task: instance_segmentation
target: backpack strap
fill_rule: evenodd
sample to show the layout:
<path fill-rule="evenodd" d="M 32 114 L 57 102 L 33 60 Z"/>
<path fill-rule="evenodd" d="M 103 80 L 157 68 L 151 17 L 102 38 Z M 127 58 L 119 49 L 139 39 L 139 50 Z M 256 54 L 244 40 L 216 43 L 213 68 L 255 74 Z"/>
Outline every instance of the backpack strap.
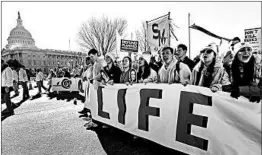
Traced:
<path fill-rule="evenodd" d="M 174 80 L 176 76 L 176 70 L 179 76 L 180 68 L 180 62 L 179 60 L 176 64 L 176 67 L 174 71 Z M 176 81 L 175 79 L 175 83 L 179 83 L 181 81 Z"/>

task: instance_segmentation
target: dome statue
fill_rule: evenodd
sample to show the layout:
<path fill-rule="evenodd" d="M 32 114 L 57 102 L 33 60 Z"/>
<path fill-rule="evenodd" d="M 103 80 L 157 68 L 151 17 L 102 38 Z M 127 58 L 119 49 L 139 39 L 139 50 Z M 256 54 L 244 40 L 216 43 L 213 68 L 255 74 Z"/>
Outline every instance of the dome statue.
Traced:
<path fill-rule="evenodd" d="M 7 40 L 8 40 L 8 44 L 6 46 L 7 49 L 22 48 L 36 48 L 34 39 L 32 37 L 31 33 L 27 30 L 24 27 L 22 23 L 22 18 L 21 20 L 20 12 L 18 12 L 17 26 L 11 30 L 10 35 Z"/>

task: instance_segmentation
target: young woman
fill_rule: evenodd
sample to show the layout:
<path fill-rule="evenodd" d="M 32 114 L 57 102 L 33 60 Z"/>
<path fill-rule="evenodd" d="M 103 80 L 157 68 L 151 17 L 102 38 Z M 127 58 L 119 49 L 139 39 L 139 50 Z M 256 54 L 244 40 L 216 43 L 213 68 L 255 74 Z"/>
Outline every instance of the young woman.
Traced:
<path fill-rule="evenodd" d="M 151 68 L 149 65 L 149 60 L 146 60 L 143 56 L 139 56 L 139 67 L 137 75 L 138 82 L 141 83 L 150 83 L 157 82 L 157 73 L 152 69 Z"/>
<path fill-rule="evenodd" d="M 192 72 L 191 80 L 191 84 L 194 85 L 206 87 L 210 88 L 213 92 L 215 92 L 219 90 L 222 90 L 222 85 L 226 85 L 230 84 L 228 77 L 228 75 L 225 71 L 221 62 L 216 60 L 217 50 L 218 49 L 216 45 L 212 44 L 204 48 L 201 52 L 201 59 L 199 63 L 195 66 Z"/>
<path fill-rule="evenodd" d="M 112 85 L 112 84 L 117 83 L 121 82 L 120 81 L 120 79 L 121 73 L 122 73 L 120 68 L 116 66 L 114 62 L 115 62 L 115 57 L 111 53 L 107 53 L 105 56 L 105 60 L 107 64 L 104 68 L 101 73 L 102 77 L 104 83 L 108 83 Z"/>
<path fill-rule="evenodd" d="M 132 61 L 130 57 L 127 56 L 123 58 L 122 63 L 123 68 L 120 78 L 120 83 L 124 83 L 129 84 L 130 82 L 130 77 L 131 71 Z"/>
<path fill-rule="evenodd" d="M 231 71 L 232 77 L 231 81 L 232 85 L 232 89 L 231 96 L 237 99 L 240 95 L 240 87 L 244 88 L 246 88 L 242 86 L 247 86 L 248 89 L 247 93 L 243 92 L 245 94 L 250 94 L 246 96 L 250 96 L 250 101 L 254 101 L 253 99 L 257 100 L 258 102 L 260 99 L 260 94 L 261 88 L 257 87 L 261 81 L 262 76 L 261 75 L 261 61 L 259 60 L 257 61 L 252 52 L 252 50 L 251 46 L 247 43 L 239 43 L 234 46 L 237 53 L 234 57 L 232 64 Z M 252 94 L 248 93 L 252 92 Z"/>

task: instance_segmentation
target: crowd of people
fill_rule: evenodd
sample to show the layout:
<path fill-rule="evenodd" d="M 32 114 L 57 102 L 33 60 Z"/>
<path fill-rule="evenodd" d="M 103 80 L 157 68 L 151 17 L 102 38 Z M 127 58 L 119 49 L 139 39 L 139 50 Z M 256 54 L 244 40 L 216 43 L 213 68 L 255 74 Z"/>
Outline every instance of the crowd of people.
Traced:
<path fill-rule="evenodd" d="M 235 37 L 229 45 L 228 51 L 221 51 L 220 46 L 214 43 L 212 43 L 203 48 L 194 60 L 192 60 L 186 56 L 187 52 L 187 46 L 183 44 L 178 45 L 175 50 L 171 47 L 167 46 L 162 48 L 157 56 L 149 58 L 142 55 L 138 55 L 138 62 L 133 60 L 127 56 L 122 59 L 122 63 L 117 63 L 114 56 L 110 53 L 106 54 L 104 59 L 98 57 L 98 52 L 95 48 L 90 50 L 86 59 L 87 66 L 83 75 L 82 75 L 85 80 L 89 80 L 95 87 L 96 90 L 100 84 L 105 85 L 119 83 L 130 85 L 138 83 L 166 83 L 171 84 L 176 83 L 185 86 L 190 85 L 194 85 L 208 88 L 213 92 L 222 91 L 229 92 L 231 97 L 238 99 L 239 96 L 244 96 L 248 98 L 250 102 L 261 102 L 261 89 L 262 83 L 261 68 L 261 57 L 257 53 L 252 51 L 252 47 L 247 43 L 241 42 L 239 38 Z M 92 122 L 91 113 L 87 107 L 88 102 L 85 102 L 86 104 L 83 110 L 79 112 L 85 119 L 89 121 L 85 126 L 88 127 L 97 127 L 96 123 Z M 221 54 L 222 52 L 227 54 Z"/>
<path fill-rule="evenodd" d="M 139 54 L 134 62 L 129 56 L 124 57 L 121 61 L 117 61 L 115 57 L 112 53 L 108 53 L 103 57 L 99 57 L 99 52 L 95 49 L 91 49 L 86 57 L 84 66 L 78 66 L 72 69 L 67 67 L 50 69 L 46 79 L 40 68 L 33 71 L 25 69 L 25 67 L 15 60 L 10 60 L 6 62 L 2 62 L 2 102 L 6 103 L 7 107 L 6 114 L 14 114 L 10 98 L 10 91 L 14 90 L 16 97 L 19 93 L 17 84 L 21 84 L 23 88 L 23 100 L 29 99 L 28 86 L 28 82 L 30 82 L 30 77 L 35 76 L 35 80 L 38 88 L 38 93 L 40 96 L 42 87 L 49 94 L 52 84 L 52 78 L 56 77 L 60 78 L 63 77 L 72 78 L 79 77 L 86 81 L 90 81 L 96 90 L 100 84 L 101 85 L 120 83 L 131 85 L 138 83 L 166 83 L 171 84 L 176 83 L 184 86 L 193 85 L 210 88 L 212 92 L 223 91 L 229 92 L 232 98 L 237 98 L 241 95 L 247 97 L 252 102 L 258 102 L 262 99 L 260 95 L 262 82 L 261 69 L 261 53 L 254 52 L 249 44 L 243 42 L 236 36 L 230 43 L 227 51 L 221 51 L 220 45 L 212 43 L 203 48 L 193 61 L 187 55 L 187 46 L 183 44 L 179 44 L 175 49 L 171 47 L 167 46 L 161 48 L 158 54 L 149 58 Z M 91 113 L 86 104 L 85 108 L 80 112 L 87 120 L 91 120 Z M 44 79 L 49 80 L 47 89 L 43 84 Z M 91 122 L 93 127 L 95 123 Z"/>

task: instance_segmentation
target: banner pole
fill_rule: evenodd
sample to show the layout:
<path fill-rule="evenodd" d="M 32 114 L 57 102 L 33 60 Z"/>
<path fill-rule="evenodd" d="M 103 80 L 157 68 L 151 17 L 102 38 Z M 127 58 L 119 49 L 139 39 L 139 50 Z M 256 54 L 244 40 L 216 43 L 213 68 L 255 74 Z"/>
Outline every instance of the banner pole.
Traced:
<path fill-rule="evenodd" d="M 148 25 L 148 21 L 146 21 L 146 26 L 145 39 L 145 48 L 144 46 L 145 50 L 144 52 L 148 51 L 147 50 L 147 45 L 148 45 L 147 41 L 147 37 Z"/>
<path fill-rule="evenodd" d="M 169 31 L 169 35 L 168 33 L 169 37 L 168 35 L 169 39 L 169 46 L 171 46 L 171 39 L 170 26 L 170 22 L 169 24 L 170 20 L 170 12 L 168 12 L 168 17 Z"/>
<path fill-rule="evenodd" d="M 189 58 L 191 58 L 191 40 L 190 27 L 190 13 L 188 13 L 188 28 L 189 42 Z"/>

